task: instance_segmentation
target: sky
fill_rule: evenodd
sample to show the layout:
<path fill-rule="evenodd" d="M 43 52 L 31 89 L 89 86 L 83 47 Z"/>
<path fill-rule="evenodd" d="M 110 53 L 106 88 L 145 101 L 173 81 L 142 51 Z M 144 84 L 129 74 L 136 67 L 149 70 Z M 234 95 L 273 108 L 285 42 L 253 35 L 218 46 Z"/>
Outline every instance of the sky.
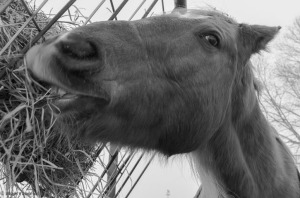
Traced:
<path fill-rule="evenodd" d="M 185 157 L 179 156 L 173 156 L 168 161 L 156 158 L 150 166 L 132 193 L 130 198 L 192 198 L 195 194 L 200 184 L 200 182 L 193 175 L 188 162 Z M 272 26 L 281 26 L 283 30 L 292 25 L 295 17 L 300 16 L 300 0 L 208 0 L 204 1 L 198 0 L 187 0 L 187 4 L 188 8 L 198 8 L 210 6 L 215 8 L 228 14 L 240 23 L 256 24 Z M 127 20 L 131 15 L 134 10 L 142 0 L 129 0 L 128 4 L 124 7 L 117 19 L 123 19 Z M 85 14 L 88 15 L 96 6 L 101 1 L 83 0 L 77 0 L 76 6 Z M 52 12 L 55 13 L 56 9 L 60 9 L 63 1 L 59 0 L 50 0 L 46 5 L 44 9 L 48 11 L 53 8 Z M 92 18 L 92 21 L 107 20 L 110 15 L 108 9 L 103 9 Z M 171 11 L 174 6 L 174 0 L 164 0 L 166 11 Z M 145 9 L 153 2 L 148 0 L 144 5 L 144 6 L 134 19 L 137 19 L 141 17 Z M 161 7 L 161 1 L 159 1 L 155 7 L 154 12 L 158 14 L 162 12 Z M 114 0 L 115 4 L 120 4 L 121 0 Z M 108 0 L 107 0 L 103 6 L 109 7 Z M 169 196 L 167 196 L 167 191 L 169 191 Z M 146 158 L 143 163 L 146 163 Z"/>

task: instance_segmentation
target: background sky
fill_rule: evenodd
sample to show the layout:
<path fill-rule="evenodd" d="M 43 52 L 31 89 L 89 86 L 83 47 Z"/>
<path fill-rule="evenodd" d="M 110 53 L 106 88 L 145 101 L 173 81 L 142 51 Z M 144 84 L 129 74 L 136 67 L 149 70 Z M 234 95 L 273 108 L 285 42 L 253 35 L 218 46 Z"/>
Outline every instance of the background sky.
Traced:
<path fill-rule="evenodd" d="M 187 159 L 181 156 L 174 156 L 167 160 L 156 158 L 150 166 L 132 193 L 130 198 L 192 198 L 195 194 L 200 183 L 197 179 L 194 178 Z M 187 0 L 188 8 L 198 8 L 210 6 L 222 11 L 228 14 L 239 22 L 272 26 L 282 26 L 282 31 L 291 26 L 296 16 L 300 16 L 300 0 L 208 0 L 204 1 L 198 0 Z M 84 0 L 77 0 L 76 5 L 81 11 L 87 15 L 93 10 L 100 1 Z M 128 19 L 133 11 L 142 0 L 130 0 L 118 16 L 118 19 Z M 51 8 L 53 13 L 58 9 L 62 8 L 57 4 L 63 4 L 67 1 L 55 0 L 50 0 L 44 9 L 47 13 Z M 107 20 L 111 13 L 106 9 L 105 9 L 93 16 L 92 21 Z M 174 6 L 174 0 L 165 0 L 165 11 L 171 11 Z M 152 1 L 147 1 L 143 9 L 136 15 L 135 20 L 141 17 L 146 7 L 150 5 Z M 162 13 L 160 0 L 155 7 L 154 12 L 157 13 Z M 122 0 L 114 0 L 117 6 Z M 110 7 L 109 4 L 103 6 Z M 169 196 L 167 196 L 167 191 L 169 191 Z M 144 163 L 146 163 L 146 158 Z"/>

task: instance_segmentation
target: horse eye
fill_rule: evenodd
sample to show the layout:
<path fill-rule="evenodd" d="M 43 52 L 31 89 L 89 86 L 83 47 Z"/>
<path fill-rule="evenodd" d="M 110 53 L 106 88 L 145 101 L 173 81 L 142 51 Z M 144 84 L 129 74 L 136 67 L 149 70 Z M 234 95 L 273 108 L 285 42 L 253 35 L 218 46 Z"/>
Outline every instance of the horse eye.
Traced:
<path fill-rule="evenodd" d="M 205 39 L 209 44 L 215 47 L 218 47 L 219 45 L 219 38 L 217 36 L 210 34 L 206 34 L 208 35 L 202 35 L 201 37 Z"/>

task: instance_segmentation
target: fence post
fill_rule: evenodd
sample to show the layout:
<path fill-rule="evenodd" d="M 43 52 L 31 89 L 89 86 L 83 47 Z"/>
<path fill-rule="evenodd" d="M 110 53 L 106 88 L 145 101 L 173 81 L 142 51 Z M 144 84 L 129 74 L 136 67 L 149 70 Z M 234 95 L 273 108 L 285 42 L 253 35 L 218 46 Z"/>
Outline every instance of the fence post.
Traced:
<path fill-rule="evenodd" d="M 112 164 L 111 165 L 108 169 L 107 172 L 107 177 L 108 185 L 106 190 L 107 191 L 103 193 L 106 195 L 108 194 L 108 197 L 115 197 L 116 191 L 116 177 L 118 173 L 118 147 L 114 145 L 110 144 L 109 147 L 109 155 L 110 153 L 109 161 L 113 160 Z"/>
<path fill-rule="evenodd" d="M 186 0 L 174 0 L 175 6 L 175 8 L 187 8 Z"/>

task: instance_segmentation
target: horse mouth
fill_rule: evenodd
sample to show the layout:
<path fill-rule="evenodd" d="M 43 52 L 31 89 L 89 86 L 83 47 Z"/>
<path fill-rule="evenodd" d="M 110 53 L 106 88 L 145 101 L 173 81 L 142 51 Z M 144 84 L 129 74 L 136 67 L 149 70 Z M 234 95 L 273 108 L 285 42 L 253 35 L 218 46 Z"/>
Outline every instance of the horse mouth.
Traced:
<path fill-rule="evenodd" d="M 97 105 L 95 106 L 99 111 L 99 106 L 102 110 L 109 102 L 109 101 L 103 98 L 100 98 L 96 97 L 73 92 L 56 86 L 52 86 L 50 92 L 50 106 L 51 106 L 54 113 L 58 115 L 59 114 L 63 114 L 69 112 L 74 112 L 86 110 L 94 110 L 94 108 L 91 108 L 91 105 Z"/>
<path fill-rule="evenodd" d="M 52 85 L 50 92 L 50 96 L 49 98 L 51 102 L 51 106 L 52 105 L 60 112 L 62 111 L 60 110 L 70 105 L 76 101 L 80 96 L 80 95 L 70 92 L 59 87 L 53 86 Z"/>

